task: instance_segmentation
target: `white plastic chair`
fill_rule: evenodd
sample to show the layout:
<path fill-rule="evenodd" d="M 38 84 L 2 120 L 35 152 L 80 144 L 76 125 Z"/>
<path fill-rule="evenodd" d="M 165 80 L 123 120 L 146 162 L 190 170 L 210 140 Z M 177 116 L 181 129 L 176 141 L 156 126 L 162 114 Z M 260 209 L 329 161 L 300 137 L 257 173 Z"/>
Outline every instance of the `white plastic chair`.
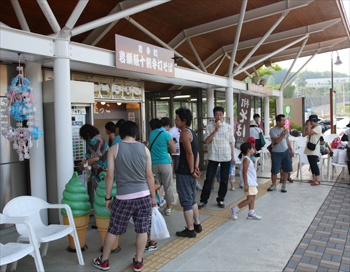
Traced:
<path fill-rule="evenodd" d="M 34 258 L 37 271 L 44 271 L 43 265 L 39 250 L 39 245 L 33 228 L 30 222 L 28 217 L 8 217 L 0 213 L 0 224 L 24 224 L 28 234 L 29 238 L 29 244 L 20 243 L 16 243 L 12 242 L 5 244 L 0 243 L 0 261 L 1 271 L 4 272 L 6 271 L 7 264 L 13 263 L 11 267 L 11 271 L 15 270 L 16 268 L 17 261 L 28 255 L 30 255 Z"/>
<path fill-rule="evenodd" d="M 49 242 L 60 239 L 68 235 L 73 236 L 78 259 L 80 265 L 84 265 L 84 262 L 74 221 L 71 209 L 67 204 L 51 204 L 39 198 L 31 196 L 20 196 L 9 201 L 4 208 L 3 213 L 8 216 L 27 216 L 29 219 L 33 227 L 39 243 L 43 243 L 42 256 L 46 256 Z M 44 209 L 62 209 L 60 208 L 66 209 L 69 222 L 70 225 L 61 225 L 55 224 L 45 225 L 42 221 L 40 214 L 40 211 Z M 18 237 L 17 241 L 28 241 L 28 233 L 23 224 L 17 224 L 16 229 L 20 236 Z"/>
<path fill-rule="evenodd" d="M 265 165 L 264 167 L 265 155 L 267 159 L 270 154 L 270 153 L 267 148 L 271 143 L 271 141 L 267 139 L 265 139 L 266 143 L 264 147 L 263 146 L 260 153 L 261 167 L 261 172 L 263 172 Z"/>
<path fill-rule="evenodd" d="M 305 164 L 309 164 L 309 162 L 306 154 L 304 154 L 304 152 L 305 148 L 298 148 L 295 152 L 295 156 L 296 154 L 299 158 L 298 165 L 297 176 L 298 178 L 300 173 L 300 180 L 303 181 L 302 174 L 302 166 Z M 321 181 L 323 180 L 323 176 L 321 172 Z M 316 163 L 319 165 L 320 163 L 321 162 Z M 320 171 L 322 171 L 321 169 Z"/>
<path fill-rule="evenodd" d="M 342 167 L 343 176 L 345 176 L 345 172 L 347 167 L 347 164 L 345 160 L 346 154 L 346 150 L 334 149 L 331 150 L 335 153 L 332 160 L 330 166 L 331 169 L 328 169 L 328 180 L 330 180 L 330 175 L 332 172 L 332 179 L 334 178 L 335 170 L 337 169 L 334 167 Z"/>
<path fill-rule="evenodd" d="M 300 136 L 299 138 L 298 136 L 297 143 L 297 149 L 301 148 L 306 146 L 307 138 L 308 137 L 304 137 Z"/>

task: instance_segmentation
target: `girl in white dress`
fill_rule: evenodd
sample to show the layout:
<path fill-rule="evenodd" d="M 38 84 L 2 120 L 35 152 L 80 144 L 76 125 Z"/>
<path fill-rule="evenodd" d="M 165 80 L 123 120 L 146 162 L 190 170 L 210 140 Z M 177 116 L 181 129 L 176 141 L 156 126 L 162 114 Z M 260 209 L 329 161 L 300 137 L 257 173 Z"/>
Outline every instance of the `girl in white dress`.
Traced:
<path fill-rule="evenodd" d="M 233 220 L 237 220 L 238 218 L 237 214 L 239 210 L 249 204 L 249 211 L 247 219 L 261 220 L 261 216 L 256 215 L 254 211 L 255 196 L 256 196 L 258 192 L 257 187 L 258 186 L 256 172 L 254 168 L 254 165 L 250 158 L 251 155 L 254 154 L 254 149 L 251 143 L 247 142 L 242 144 L 240 148 L 241 152 L 239 157 L 242 161 L 240 169 L 240 173 L 241 185 L 244 189 L 245 195 L 247 196 L 246 200 L 242 201 L 238 205 L 234 207 L 230 207 L 231 212 L 232 214 Z"/>

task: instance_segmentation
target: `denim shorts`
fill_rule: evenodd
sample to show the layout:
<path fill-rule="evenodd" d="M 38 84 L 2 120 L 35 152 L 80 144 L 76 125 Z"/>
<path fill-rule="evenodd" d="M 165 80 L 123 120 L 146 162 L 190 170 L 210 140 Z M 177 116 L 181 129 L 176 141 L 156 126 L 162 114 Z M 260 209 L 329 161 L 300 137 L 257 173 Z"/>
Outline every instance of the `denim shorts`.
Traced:
<path fill-rule="evenodd" d="M 271 173 L 274 174 L 279 174 L 281 169 L 282 169 L 283 172 L 292 172 L 293 170 L 292 166 L 292 162 L 289 149 L 285 150 L 287 151 L 281 152 L 272 152 L 271 157 L 272 164 L 271 165 Z"/>
<path fill-rule="evenodd" d="M 193 205 L 196 204 L 196 179 L 195 179 L 190 175 L 188 175 L 176 174 L 176 186 L 180 202 L 180 204 L 183 208 L 184 212 L 185 211 L 191 210 Z"/>

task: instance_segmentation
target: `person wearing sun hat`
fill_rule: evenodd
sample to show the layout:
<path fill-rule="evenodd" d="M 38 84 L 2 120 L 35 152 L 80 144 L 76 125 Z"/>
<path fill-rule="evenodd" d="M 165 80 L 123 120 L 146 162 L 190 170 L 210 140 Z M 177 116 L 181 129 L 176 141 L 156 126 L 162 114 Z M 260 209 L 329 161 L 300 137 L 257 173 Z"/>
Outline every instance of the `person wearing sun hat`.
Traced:
<path fill-rule="evenodd" d="M 320 126 L 318 126 L 318 121 L 321 121 L 320 120 L 317 115 L 309 115 L 309 119 L 305 122 L 303 129 L 302 135 L 303 137 L 308 136 L 308 137 L 304 153 L 306 154 L 309 162 L 313 178 L 308 182 L 313 186 L 320 185 L 320 171 L 317 163 L 318 161 L 319 156 L 320 152 L 320 137 L 322 133 L 322 130 Z M 312 150 L 308 147 L 308 143 L 310 143 L 316 145 L 314 150 Z"/>

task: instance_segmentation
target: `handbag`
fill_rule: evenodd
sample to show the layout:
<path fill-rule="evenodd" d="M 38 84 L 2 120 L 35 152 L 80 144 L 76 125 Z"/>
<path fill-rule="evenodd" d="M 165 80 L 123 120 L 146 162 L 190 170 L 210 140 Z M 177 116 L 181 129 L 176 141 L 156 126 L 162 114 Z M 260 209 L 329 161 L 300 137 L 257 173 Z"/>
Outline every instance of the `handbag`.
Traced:
<path fill-rule="evenodd" d="M 262 147 L 266 145 L 266 142 L 262 132 L 259 133 L 259 134 L 261 146 Z"/>
<path fill-rule="evenodd" d="M 309 142 L 307 144 L 307 148 L 312 151 L 314 151 L 316 149 L 316 145 L 317 145 L 320 139 L 319 138 L 317 142 L 316 143 L 316 144 L 311 143 L 310 140 L 310 136 L 309 138 Z"/>
<path fill-rule="evenodd" d="M 165 239 L 170 237 L 170 235 L 168 231 L 166 223 L 158 208 L 157 207 L 153 207 L 152 210 L 152 215 L 151 228 L 150 239 L 153 240 L 158 240 Z"/>

